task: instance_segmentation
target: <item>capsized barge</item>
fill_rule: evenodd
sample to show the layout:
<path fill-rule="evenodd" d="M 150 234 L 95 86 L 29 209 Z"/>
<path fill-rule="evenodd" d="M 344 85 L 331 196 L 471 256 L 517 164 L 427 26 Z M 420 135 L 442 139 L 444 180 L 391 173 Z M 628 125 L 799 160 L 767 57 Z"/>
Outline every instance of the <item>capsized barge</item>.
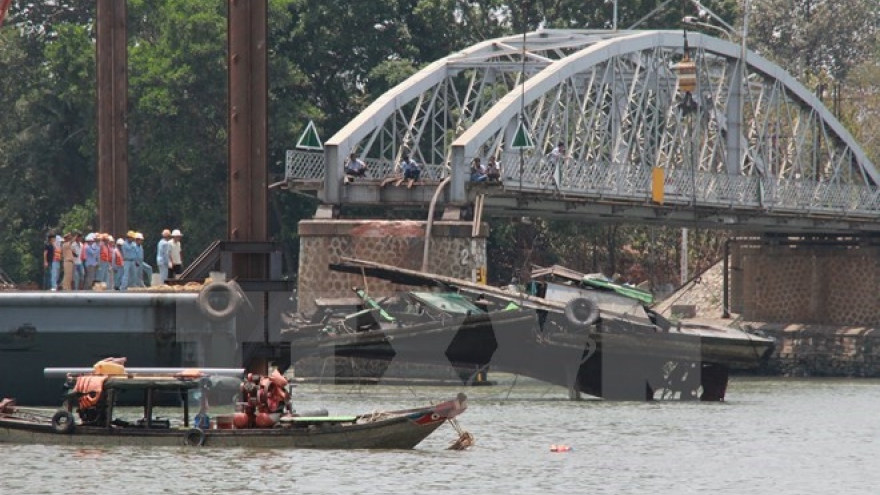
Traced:
<path fill-rule="evenodd" d="M 364 303 L 358 310 L 344 315 L 315 315 L 311 320 L 297 322 L 284 333 L 291 342 L 292 360 L 307 356 L 336 356 L 443 363 L 480 370 L 491 369 L 521 374 L 566 387 L 573 398 L 582 393 L 610 399 L 647 400 L 661 398 L 724 400 L 730 369 L 756 369 L 772 352 L 773 340 L 729 327 L 672 322 L 645 306 L 644 301 L 609 292 L 608 288 L 565 286 L 545 288 L 544 298 L 439 275 L 349 258 L 330 267 L 334 270 L 380 278 L 399 284 L 432 288 L 435 292 L 408 292 L 379 302 L 360 292 Z M 563 287 L 570 298 L 554 298 Z"/>

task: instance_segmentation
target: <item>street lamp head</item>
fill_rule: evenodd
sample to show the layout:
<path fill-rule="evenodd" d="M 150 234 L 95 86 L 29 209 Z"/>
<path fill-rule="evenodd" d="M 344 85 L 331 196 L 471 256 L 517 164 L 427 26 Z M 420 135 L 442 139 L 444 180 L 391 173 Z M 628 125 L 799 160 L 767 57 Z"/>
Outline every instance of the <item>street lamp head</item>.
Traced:
<path fill-rule="evenodd" d="M 737 36 L 735 32 L 719 26 L 705 22 L 700 21 L 699 17 L 691 16 L 684 16 L 681 21 L 684 24 L 688 26 L 701 27 L 713 30 L 719 33 L 732 39 Z"/>

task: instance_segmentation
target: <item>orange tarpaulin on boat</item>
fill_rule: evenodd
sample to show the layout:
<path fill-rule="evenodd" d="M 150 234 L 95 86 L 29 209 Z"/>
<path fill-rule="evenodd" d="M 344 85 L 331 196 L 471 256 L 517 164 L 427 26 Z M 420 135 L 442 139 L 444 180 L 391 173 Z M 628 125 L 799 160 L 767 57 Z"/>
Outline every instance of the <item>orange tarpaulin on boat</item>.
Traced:
<path fill-rule="evenodd" d="M 93 407 L 97 404 L 103 390 L 104 381 L 107 379 L 107 376 L 99 376 L 92 375 L 88 376 L 82 376 L 77 379 L 74 391 L 79 393 L 79 409 L 87 409 Z"/>

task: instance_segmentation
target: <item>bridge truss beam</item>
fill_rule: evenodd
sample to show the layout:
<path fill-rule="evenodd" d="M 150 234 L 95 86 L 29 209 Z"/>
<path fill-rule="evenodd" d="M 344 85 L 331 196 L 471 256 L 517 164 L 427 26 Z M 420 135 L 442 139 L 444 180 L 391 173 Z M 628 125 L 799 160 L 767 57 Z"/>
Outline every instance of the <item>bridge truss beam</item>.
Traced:
<path fill-rule="evenodd" d="M 548 30 L 487 41 L 437 61 L 385 94 L 328 141 L 322 163 L 312 157 L 311 173 L 295 167 L 305 159 L 294 157 L 293 180 L 323 180 L 323 201 L 339 205 L 343 160 L 352 151 L 366 161 L 375 179 L 394 174 L 402 151 L 408 149 L 425 168 L 423 175 L 430 180 L 453 175 L 446 201 L 457 205 L 469 202 L 469 164 L 474 157 L 500 157 L 504 177 L 502 191 L 508 195 L 526 194 L 547 199 L 562 197 L 591 202 L 711 210 L 725 209 L 748 217 L 806 215 L 822 225 L 828 218 L 841 219 L 840 228 L 880 219 L 880 175 L 847 130 L 834 118 L 817 97 L 780 68 L 750 51 L 743 61 L 739 45 L 701 34 L 687 33 L 690 59 L 697 63 L 697 89 L 687 98 L 696 104 L 689 106 L 679 88 L 676 66 L 685 53 L 685 38 L 681 31 L 582 31 Z M 511 150 L 514 132 L 521 119 L 531 132 L 537 147 L 530 150 Z M 663 206 L 653 204 L 656 168 L 663 171 Z M 558 141 L 568 145 L 566 159 L 552 162 L 546 155 Z"/>

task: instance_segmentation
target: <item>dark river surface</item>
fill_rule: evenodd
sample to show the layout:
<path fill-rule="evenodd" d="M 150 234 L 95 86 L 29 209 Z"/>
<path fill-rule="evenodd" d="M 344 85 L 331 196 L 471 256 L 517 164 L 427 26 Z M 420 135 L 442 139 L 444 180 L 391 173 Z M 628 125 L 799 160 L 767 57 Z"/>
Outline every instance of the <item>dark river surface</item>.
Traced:
<path fill-rule="evenodd" d="M 880 380 L 762 379 L 733 378 L 725 403 L 569 401 L 565 390 L 527 379 L 498 375 L 498 385 L 468 388 L 470 408 L 458 421 L 476 437 L 476 445 L 464 452 L 444 450 L 457 437 L 453 429 L 446 425 L 412 451 L 219 450 L 184 448 L 114 448 L 98 449 L 0 445 L 0 495 L 109 494 L 495 494 L 800 494 L 880 494 Z M 333 414 L 361 413 L 377 409 L 411 407 L 453 396 L 459 390 L 446 387 L 304 385 L 295 389 L 295 405 L 301 410 L 325 407 Z M 551 444 L 570 445 L 570 452 L 550 452 Z"/>

